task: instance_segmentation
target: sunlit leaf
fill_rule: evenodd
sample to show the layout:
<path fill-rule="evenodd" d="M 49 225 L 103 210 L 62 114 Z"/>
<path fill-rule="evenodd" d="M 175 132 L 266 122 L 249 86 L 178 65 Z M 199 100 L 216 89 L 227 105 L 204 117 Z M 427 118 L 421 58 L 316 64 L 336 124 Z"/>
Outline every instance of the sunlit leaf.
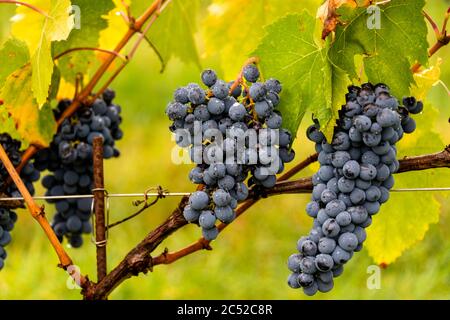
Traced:
<path fill-rule="evenodd" d="M 54 43 L 53 50 L 54 56 L 59 55 L 69 49 L 84 47 L 95 48 L 99 47 L 99 41 L 100 31 L 106 28 L 108 25 L 107 21 L 103 18 L 108 12 L 114 8 L 113 2 L 109 0 L 94 1 L 90 0 L 72 0 L 72 5 L 76 8 L 74 11 L 74 20 L 75 24 L 73 29 L 66 41 Z M 76 75 L 80 74 L 85 76 L 90 66 L 94 64 L 96 60 L 96 55 L 94 51 L 84 50 L 71 52 L 60 58 L 57 63 L 63 78 L 69 81 L 74 82 Z"/>
<path fill-rule="evenodd" d="M 440 67 L 442 63 L 442 59 L 437 59 L 435 65 L 414 74 L 415 85 L 411 89 L 411 95 L 415 97 L 419 100 L 423 100 L 427 95 L 429 91 L 439 80 L 441 75 L 441 69 Z"/>
<path fill-rule="evenodd" d="M 214 0 L 208 9 L 208 15 L 201 25 L 205 43 L 205 55 L 210 58 L 219 58 L 225 78 L 230 80 L 235 78 L 243 64 L 247 59 L 249 54 L 255 50 L 260 40 L 265 34 L 264 27 L 274 22 L 288 13 L 300 13 L 305 9 L 310 10 L 311 13 L 315 13 L 322 0 L 285 0 L 281 1 L 277 0 L 249 0 L 245 1 L 235 0 Z"/>
<path fill-rule="evenodd" d="M 24 41 L 27 45 L 31 59 L 32 71 L 32 91 L 40 108 L 46 102 L 49 88 L 51 82 L 53 69 L 53 60 L 51 54 L 51 42 L 67 39 L 73 26 L 73 16 L 70 15 L 70 10 L 71 2 L 68 0 L 53 0 L 49 1 L 43 0 L 30 0 L 29 2 L 43 11 L 46 12 L 47 16 L 30 9 L 24 6 L 19 6 L 16 10 L 16 15 L 12 18 L 13 22 L 12 27 L 12 34 L 17 38 Z"/>
<path fill-rule="evenodd" d="M 192 0 L 188 1 L 182 0 L 172 0 L 162 14 L 158 18 L 148 34 L 148 37 L 159 52 L 166 64 L 171 57 L 177 57 L 186 62 L 192 62 L 200 66 L 199 59 L 194 36 L 196 32 L 196 21 L 201 2 L 200 0 Z"/>
<path fill-rule="evenodd" d="M 380 29 L 376 28 L 376 24 L 368 27 L 369 17 L 377 18 L 374 11 L 369 15 L 366 8 L 351 9 L 341 8 L 338 12 L 343 15 L 340 19 L 345 22 L 343 26 L 337 26 L 335 41 L 329 55 L 334 64 L 344 70 L 355 80 L 358 76 L 354 61 L 355 56 L 364 55 L 364 70 L 370 81 L 374 83 L 383 82 L 390 86 L 394 95 L 401 97 L 409 94 L 409 90 L 414 81 L 410 68 L 417 61 L 423 65 L 427 65 L 428 57 L 427 28 L 422 14 L 422 10 L 425 4 L 425 0 L 391 0 L 390 2 L 378 6 L 380 14 Z"/>
<path fill-rule="evenodd" d="M 127 21 L 123 18 L 127 18 L 127 6 L 131 5 L 131 0 L 113 0 L 115 7 L 102 17 L 106 19 L 108 27 L 100 31 L 100 36 L 98 42 L 100 48 L 108 50 L 114 50 L 117 45 L 120 41 L 129 28 Z M 96 53 L 102 59 L 107 58 L 109 54 L 105 53 Z"/>
<path fill-rule="evenodd" d="M 337 111 L 345 101 L 345 89 L 350 82 L 346 74 L 331 64 L 327 56 L 328 46 L 323 47 L 317 44 L 314 37 L 316 24 L 314 17 L 304 11 L 302 14 L 292 14 L 280 19 L 273 24 L 267 27 L 267 32 L 257 49 L 253 54 L 260 58 L 260 63 L 264 74 L 278 79 L 283 83 L 282 101 L 279 108 L 283 115 L 283 124 L 295 135 L 305 112 L 310 110 L 319 121 L 322 129 L 326 133 L 327 139 L 331 138 L 337 115 Z"/>

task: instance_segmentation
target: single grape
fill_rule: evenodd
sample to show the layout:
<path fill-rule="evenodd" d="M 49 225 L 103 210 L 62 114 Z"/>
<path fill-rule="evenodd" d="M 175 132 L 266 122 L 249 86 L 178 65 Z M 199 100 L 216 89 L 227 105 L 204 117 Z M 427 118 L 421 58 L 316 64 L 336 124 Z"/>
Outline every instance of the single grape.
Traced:
<path fill-rule="evenodd" d="M 246 80 L 253 83 L 257 81 L 259 77 L 260 74 L 258 69 L 255 65 L 251 64 L 247 65 L 246 65 L 243 70 L 243 75 L 245 79 Z"/>

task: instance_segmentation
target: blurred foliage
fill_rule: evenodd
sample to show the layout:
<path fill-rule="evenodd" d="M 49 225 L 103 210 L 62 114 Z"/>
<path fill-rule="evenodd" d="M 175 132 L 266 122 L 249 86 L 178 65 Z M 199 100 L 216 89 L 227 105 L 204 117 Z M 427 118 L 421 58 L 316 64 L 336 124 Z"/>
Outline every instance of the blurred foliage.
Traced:
<path fill-rule="evenodd" d="M 285 266 L 287 257 L 294 251 L 297 238 L 310 230 L 311 220 L 304 212 L 309 195 L 284 195 L 261 201 L 223 232 L 217 241 L 213 242 L 213 251 L 198 252 L 171 265 L 155 267 L 154 272 L 127 280 L 110 296 L 114 299 L 307 299 L 302 293 L 287 287 L 286 280 L 289 272 Z M 123 108 L 125 138 L 118 143 L 123 156 L 105 163 L 106 185 L 109 192 L 142 192 L 150 186 L 160 185 L 173 191 L 189 191 L 195 188 L 188 180 L 189 165 L 176 166 L 169 160 L 174 143 L 168 130 L 169 121 L 164 114 L 165 107 L 177 86 L 199 80 L 200 69 L 194 64 L 186 64 L 174 59 L 170 62 L 164 74 L 159 74 L 160 64 L 152 49 L 143 45 L 134 59 L 112 85 L 117 92 L 117 100 Z M 355 255 L 351 262 L 346 265 L 344 274 L 336 279 L 335 289 L 331 293 L 317 295 L 315 299 L 450 299 L 450 235 L 447 230 L 450 223 L 449 199 L 442 197 L 440 222 L 431 225 L 423 240 L 408 250 L 392 264 L 381 271 L 381 290 L 367 290 L 367 267 L 374 263 L 365 250 Z M 80 299 L 79 291 L 66 289 L 67 275 L 56 267 L 57 258 L 40 228 L 25 210 L 19 212 L 20 219 L 13 233 L 13 241 L 8 247 L 8 257 L 5 267 L 0 273 L 0 299 Z M 131 248 L 151 230 L 163 221 L 180 199 L 166 198 L 137 218 L 111 231 L 108 246 L 109 268 L 115 266 Z M 443 141 L 450 142 L 449 118 L 450 114 L 449 97 L 442 86 L 435 86 L 426 100 L 440 112 L 433 128 Z M 67 249 L 83 273 L 95 277 L 95 249 L 87 235 L 83 249 Z M 196 240 L 200 231 L 194 226 L 188 226 L 163 243 L 155 253 L 161 252 L 165 247 L 176 250 Z M 135 211 L 130 199 L 111 199 L 110 221 L 115 221 Z M 299 160 L 314 152 L 313 145 L 302 134 L 308 125 L 306 120 L 294 145 Z M 247 23 L 243 20 L 236 32 L 221 34 L 222 42 L 235 41 L 238 34 L 250 34 L 261 28 L 260 23 Z M 14 6 L 0 5 L 0 42 L 10 33 L 8 20 L 14 13 Z M 251 37 L 241 52 L 230 52 L 229 63 L 237 71 L 246 54 L 252 51 L 258 42 Z M 450 86 L 450 46 L 441 50 L 431 61 L 443 57 L 441 80 Z M 429 1 L 426 9 L 439 23 L 450 1 Z M 219 58 L 206 55 L 200 40 L 199 51 L 202 65 L 219 70 L 221 74 L 225 73 Z M 419 179 L 405 179 L 404 187 L 422 187 Z M 311 175 L 317 167 L 312 165 L 300 175 Z M 411 136 L 406 143 L 406 151 L 417 141 Z M 136 6 L 141 8 L 149 1 L 135 0 Z M 381 216 L 389 213 L 382 209 L 380 214 L 374 218 L 374 226 Z M 429 44 L 436 42 L 434 36 L 430 31 Z M 48 216 L 52 215 L 54 209 L 47 204 Z M 392 200 L 402 199 L 403 194 L 397 194 Z M 201 29 L 209 26 L 200 19 Z M 249 9 L 239 11 L 244 17 Z M 419 192 L 408 197 L 421 197 Z M 314 9 L 309 1 L 301 1 Z M 40 186 L 36 194 L 42 194 L 43 190 Z M 430 214 L 424 207 L 423 215 Z M 419 154 L 421 150 L 413 149 Z"/>

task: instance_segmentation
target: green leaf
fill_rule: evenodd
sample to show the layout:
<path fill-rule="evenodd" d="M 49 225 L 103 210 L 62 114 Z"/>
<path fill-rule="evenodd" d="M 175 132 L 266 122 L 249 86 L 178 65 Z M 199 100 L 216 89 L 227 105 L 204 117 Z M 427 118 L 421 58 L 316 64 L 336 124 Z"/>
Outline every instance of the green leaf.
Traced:
<path fill-rule="evenodd" d="M 71 48 L 88 47 L 95 48 L 99 47 L 99 33 L 108 26 L 107 20 L 103 18 L 108 12 L 114 8 L 113 2 L 108 0 L 97 1 L 87 0 L 72 0 L 72 5 L 77 6 L 80 13 L 79 20 L 79 26 L 73 29 L 66 41 L 54 43 L 54 56 L 58 55 Z M 62 77 L 68 81 L 74 82 L 76 74 L 86 74 L 89 68 L 94 62 L 96 58 L 95 52 L 83 50 L 72 52 L 62 57 L 58 61 L 58 66 L 61 72 Z M 79 19 L 76 16 L 75 23 Z"/>
<path fill-rule="evenodd" d="M 11 38 L 5 42 L 0 50 L 0 61 L 5 62 L 7 61 L 7 63 L 0 63 L 0 88 L 1 88 L 7 76 L 11 74 L 12 72 L 26 64 L 29 60 L 28 50 L 25 43 L 19 40 Z"/>
<path fill-rule="evenodd" d="M 338 112 L 346 102 L 345 95 L 347 88 L 351 83 L 346 72 L 332 64 L 328 59 L 324 75 L 325 80 L 324 87 L 325 105 L 315 104 L 314 99 L 310 101 L 310 106 L 309 110 L 311 110 L 319 122 L 321 129 L 328 141 L 331 141 L 336 123 L 336 119 L 340 118 Z"/>
<path fill-rule="evenodd" d="M 322 129 L 326 134 L 327 138 L 331 138 L 338 110 L 345 101 L 345 90 L 349 82 L 346 74 L 331 64 L 327 56 L 327 47 L 321 47 L 315 41 L 316 19 L 305 11 L 301 14 L 292 14 L 280 19 L 266 28 L 266 33 L 259 46 L 253 54 L 260 58 L 260 65 L 264 76 L 277 78 L 282 82 L 283 88 L 279 109 L 283 115 L 283 127 L 287 128 L 295 136 L 299 125 L 306 111 L 310 110 L 319 121 Z"/>
<path fill-rule="evenodd" d="M 32 94 L 32 68 L 29 64 L 17 70 L 8 76 L 0 93 L 0 96 L 4 103 L 4 107 L 0 109 L 1 116 L 0 117 L 4 119 L 9 115 L 15 124 L 15 129 L 25 143 L 31 143 L 46 147 L 50 142 L 56 130 L 56 124 L 50 104 L 46 101 L 40 110 L 38 105 Z M 13 137 L 17 134 L 13 132 Z"/>
<path fill-rule="evenodd" d="M 380 23 L 381 29 L 368 29 L 368 23 L 369 15 L 364 7 L 356 10 L 346 9 L 339 10 L 342 15 L 340 20 L 345 22 L 343 26 L 337 26 L 335 40 L 329 55 L 334 64 L 344 70 L 355 80 L 358 76 L 354 61 L 355 56 L 363 55 L 364 67 L 369 81 L 374 83 L 383 82 L 389 85 L 394 95 L 401 97 L 408 95 L 410 86 L 414 83 L 413 75 L 409 68 L 417 61 L 423 65 L 427 65 L 428 57 L 427 28 L 422 14 L 422 10 L 425 4 L 425 0 L 392 0 L 386 4 L 380 6 Z"/>
<path fill-rule="evenodd" d="M 300 13 L 305 9 L 311 10 L 314 14 L 323 0 L 285 0 L 281 1 L 277 0 L 248 0 L 244 1 L 238 0 L 214 0 L 208 8 L 208 16 L 202 22 L 202 33 L 205 40 L 205 53 L 207 57 L 219 59 L 222 67 L 225 78 L 232 80 L 237 76 L 243 64 L 247 59 L 249 54 L 255 50 L 264 34 L 264 27 L 273 23 L 280 18 L 289 13 Z"/>
<path fill-rule="evenodd" d="M 389 201 L 381 206 L 380 213 L 373 217 L 373 224 L 369 227 L 367 239 L 365 245 L 371 257 L 379 264 L 389 264 L 395 261 L 406 250 L 423 239 L 430 225 L 439 222 L 439 213 L 446 203 L 441 201 L 445 194 L 438 192 L 392 192 Z M 426 105 L 423 113 L 416 118 L 418 129 L 412 135 L 406 135 L 398 145 L 399 157 L 435 153 L 443 150 L 445 145 L 440 136 L 430 128 L 434 128 L 440 113 L 432 106 Z M 450 171 L 446 169 L 428 170 L 403 173 L 395 175 L 395 184 L 394 189 L 405 188 L 416 188 L 439 187 L 447 186 L 450 179 Z"/>
<path fill-rule="evenodd" d="M 70 16 L 69 11 L 71 4 L 70 0 L 32 0 L 28 2 L 46 13 L 47 16 L 23 6 L 19 6 L 16 10 L 16 14 L 13 18 L 12 30 L 12 34 L 17 38 L 24 41 L 27 45 L 31 59 L 32 71 L 32 91 L 40 108 L 47 100 L 48 92 L 52 78 L 53 64 L 51 53 L 51 42 L 64 40 L 68 37 L 73 25 L 73 16 Z"/>
<path fill-rule="evenodd" d="M 162 14 L 158 18 L 148 33 L 148 38 L 158 51 L 162 57 L 164 63 L 167 63 L 171 57 L 177 57 L 184 62 L 192 62 L 200 67 L 200 63 L 197 50 L 194 36 L 196 32 L 196 15 L 199 11 L 200 5 L 200 0 L 192 0 L 188 1 L 182 0 L 172 0 Z"/>
<path fill-rule="evenodd" d="M 32 90 L 37 101 L 39 106 L 42 106 L 47 99 L 48 94 L 49 86 L 51 82 L 51 78 L 53 69 L 53 60 L 51 55 L 50 44 L 46 41 L 42 41 L 39 47 L 31 57 L 31 63 L 33 71 L 32 74 Z"/>

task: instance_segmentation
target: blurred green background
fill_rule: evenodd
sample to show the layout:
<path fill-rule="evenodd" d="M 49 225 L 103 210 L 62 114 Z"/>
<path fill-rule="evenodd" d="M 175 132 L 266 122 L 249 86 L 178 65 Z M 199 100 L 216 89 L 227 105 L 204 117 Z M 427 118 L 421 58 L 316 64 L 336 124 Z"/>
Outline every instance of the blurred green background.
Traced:
<path fill-rule="evenodd" d="M 222 233 L 217 241 L 213 242 L 213 250 L 198 252 L 171 265 L 155 267 L 154 272 L 127 280 L 112 293 L 112 299 L 307 299 L 300 291 L 289 289 L 285 282 L 289 272 L 285 266 L 287 257 L 294 252 L 297 239 L 310 230 L 311 221 L 304 212 L 309 195 L 284 195 L 261 201 Z M 112 85 L 117 92 L 117 101 L 123 108 L 125 138 L 117 143 L 122 153 L 121 158 L 105 161 L 106 186 L 109 192 L 142 192 L 149 187 L 160 185 L 172 191 L 191 191 L 194 187 L 187 178 L 191 165 L 174 165 L 170 160 L 173 143 L 164 110 L 175 88 L 190 82 L 198 82 L 200 71 L 197 66 L 184 64 L 175 60 L 171 60 L 164 75 L 159 73 L 159 62 L 151 50 L 143 44 L 135 58 Z M 450 205 L 443 205 L 440 222 L 432 226 L 423 241 L 407 251 L 394 263 L 381 271 L 381 290 L 367 290 L 367 267 L 373 264 L 365 249 L 359 253 L 347 264 L 343 275 L 336 279 L 334 291 L 316 295 L 315 299 L 450 299 L 450 234 L 448 230 Z M 5 268 L 0 272 L 0 299 L 80 299 L 79 291 L 66 289 L 67 275 L 56 267 L 58 261 L 42 231 L 26 211 L 22 210 L 13 235 L 13 242 L 7 247 L 8 255 Z M 115 266 L 131 248 L 151 230 L 165 219 L 179 201 L 175 197 L 163 200 L 136 219 L 112 230 L 108 244 L 109 269 Z M 83 249 L 66 248 L 83 273 L 95 278 L 95 249 L 86 235 Z M 450 112 L 449 97 L 443 87 L 439 86 L 431 90 L 429 101 L 439 109 L 442 115 L 439 127 L 446 142 L 450 142 L 448 123 Z M 188 226 L 163 243 L 155 253 L 160 253 L 165 247 L 176 250 L 196 240 L 200 236 L 197 226 Z M 121 218 L 135 211 L 130 199 L 112 199 L 111 204 L 111 222 Z M 297 152 L 297 159 L 301 159 L 313 152 L 313 145 L 302 135 L 308 123 L 307 119 L 300 130 L 294 148 Z M 9 34 L 8 20 L 14 12 L 14 6 L 0 5 L 0 41 Z M 449 2 L 440 0 L 427 3 L 427 10 L 440 24 Z M 444 58 L 442 80 L 450 86 L 450 45 L 436 55 Z M 203 67 L 214 68 L 221 72 L 219 63 L 213 58 L 202 59 Z M 306 169 L 301 175 L 312 175 L 312 169 Z M 435 43 L 434 35 L 430 32 L 429 43 Z M 48 215 L 53 214 L 53 207 L 47 205 Z M 319 1 L 301 1 L 310 6 Z M 242 30 L 260 27 L 243 25 Z M 235 61 L 237 68 L 245 61 Z M 37 194 L 43 194 L 42 188 L 38 188 Z M 223 41 L 233 41 L 224 37 Z M 390 214 L 382 210 L 380 214 Z"/>

